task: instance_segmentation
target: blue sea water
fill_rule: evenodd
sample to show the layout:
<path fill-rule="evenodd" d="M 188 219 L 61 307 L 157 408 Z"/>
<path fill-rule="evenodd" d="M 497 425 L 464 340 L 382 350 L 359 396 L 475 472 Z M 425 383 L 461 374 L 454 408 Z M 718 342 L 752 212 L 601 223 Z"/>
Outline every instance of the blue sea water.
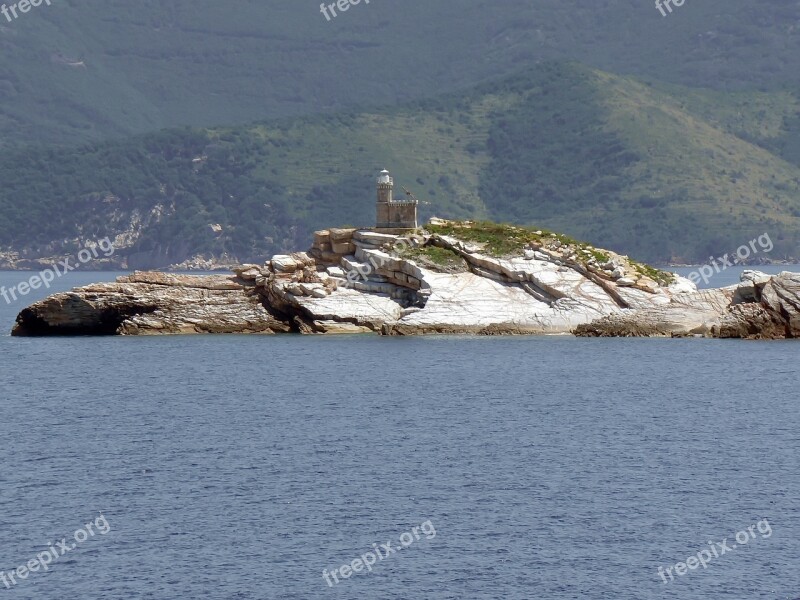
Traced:
<path fill-rule="evenodd" d="M 579 339 L 568 337 L 431 337 L 421 338 L 258 336 L 21 339 L 0 335 L 0 571 L 10 572 L 101 516 L 111 530 L 94 535 L 48 566 L 7 589 L 0 583 L 0 597 L 13 599 L 70 598 L 348 599 L 383 598 L 551 600 L 790 599 L 800 597 L 800 515 L 798 508 L 800 429 L 796 343 L 703 340 Z M 766 519 L 773 534 L 756 538 L 665 585 L 658 573 L 716 543 Z M 431 532 L 364 571 L 329 587 L 322 575 L 357 558 L 429 520 Z M 76 273 L 56 282 L 60 289 L 114 277 L 110 273 Z M 8 306 L 0 299 L 0 327 L 6 333 L 23 303 Z M 31 274 L 0 272 L 0 285 L 9 286 Z"/>

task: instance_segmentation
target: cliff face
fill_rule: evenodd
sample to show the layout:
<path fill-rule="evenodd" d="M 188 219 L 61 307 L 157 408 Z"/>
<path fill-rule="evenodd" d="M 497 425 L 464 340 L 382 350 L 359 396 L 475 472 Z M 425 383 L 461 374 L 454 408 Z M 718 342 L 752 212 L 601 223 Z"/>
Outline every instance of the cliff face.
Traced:
<path fill-rule="evenodd" d="M 97 284 L 50 296 L 19 313 L 13 335 L 132 335 L 204 333 L 374 333 L 393 335 L 444 333 L 495 334 L 574 334 L 584 336 L 695 336 L 775 339 L 800 337 L 800 274 L 785 273 L 772 277 L 753 271 L 746 272 L 740 285 L 722 289 L 698 291 L 692 282 L 632 262 L 628 258 L 580 244 L 559 235 L 517 228 L 443 222 L 411 235 L 392 235 L 367 230 L 337 229 L 317 232 L 311 251 L 277 256 L 264 265 L 241 265 L 229 276 L 180 276 L 161 273 L 139 273 L 119 278 L 116 283 Z"/>

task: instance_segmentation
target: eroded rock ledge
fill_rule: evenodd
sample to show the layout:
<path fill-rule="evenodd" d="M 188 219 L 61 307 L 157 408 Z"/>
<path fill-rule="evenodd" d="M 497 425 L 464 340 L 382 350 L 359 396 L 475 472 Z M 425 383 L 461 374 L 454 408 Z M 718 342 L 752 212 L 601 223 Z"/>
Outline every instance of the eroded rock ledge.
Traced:
<path fill-rule="evenodd" d="M 574 333 L 579 336 L 592 337 L 685 337 L 690 336 L 724 338 L 759 339 L 786 339 L 800 337 L 800 274 L 787 272 L 772 276 L 756 271 L 744 271 L 741 284 L 726 288 L 700 291 L 674 296 L 670 303 L 662 306 L 613 314 L 576 328 Z"/>
<path fill-rule="evenodd" d="M 310 251 L 276 256 L 263 265 L 241 265 L 231 275 L 191 276 L 138 272 L 111 283 L 91 285 L 49 297 L 21 311 L 13 335 L 132 335 L 206 333 L 376 333 L 388 336 L 439 333 L 500 334 L 556 334 L 577 331 L 582 335 L 670 335 L 680 332 L 750 337 L 755 329 L 777 332 L 782 322 L 777 316 L 796 295 L 797 288 L 753 282 L 735 289 L 698 292 L 692 282 L 642 266 L 624 257 L 545 232 L 498 226 L 486 231 L 476 224 L 437 221 L 412 235 L 393 235 L 369 230 L 335 229 L 317 232 Z M 774 312 L 753 309 L 775 305 Z"/>
<path fill-rule="evenodd" d="M 160 273 L 136 273 L 118 279 L 116 283 L 95 284 L 52 296 L 25 309 L 19 315 L 12 334 L 22 336 L 53 335 L 109 335 L 207 333 L 269 333 L 290 331 L 290 327 L 261 302 L 260 298 L 251 287 L 243 285 L 232 276 L 183 276 Z"/>

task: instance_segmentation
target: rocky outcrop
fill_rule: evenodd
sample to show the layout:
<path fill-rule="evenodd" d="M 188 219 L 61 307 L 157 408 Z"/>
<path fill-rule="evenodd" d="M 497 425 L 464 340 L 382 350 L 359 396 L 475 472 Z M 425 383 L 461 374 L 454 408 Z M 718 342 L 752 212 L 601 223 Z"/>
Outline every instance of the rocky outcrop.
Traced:
<path fill-rule="evenodd" d="M 668 304 L 659 307 L 625 311 L 621 313 L 609 315 L 576 328 L 575 335 L 590 337 L 649 337 L 658 336 L 679 337 L 694 336 L 751 339 L 783 339 L 800 337 L 800 274 L 787 272 L 772 276 L 754 271 L 744 271 L 740 284 L 732 287 L 675 295 Z"/>
<path fill-rule="evenodd" d="M 581 335 L 715 335 L 721 337 L 779 337 L 800 327 L 797 315 L 798 281 L 790 275 L 766 279 L 756 274 L 736 288 L 698 292 L 691 282 L 643 267 L 622 256 L 573 243 L 556 235 L 511 228 L 509 234 L 522 241 L 517 249 L 499 254 L 486 243 L 473 241 L 481 235 L 457 235 L 459 231 L 473 234 L 468 223 L 436 231 L 420 231 L 406 237 L 368 230 L 334 229 L 317 232 L 310 251 L 275 256 L 264 265 L 240 265 L 228 276 L 180 276 L 157 273 L 136 273 L 111 283 L 88 286 L 52 296 L 20 312 L 13 335 L 236 333 L 377 333 L 389 336 L 436 333 L 505 334 L 563 334 L 575 330 Z"/>
<path fill-rule="evenodd" d="M 291 327 L 263 304 L 260 296 L 252 285 L 245 285 L 239 278 L 228 276 L 180 276 L 161 273 L 137 273 L 131 276 L 121 277 L 114 283 L 96 284 L 52 296 L 25 309 L 19 315 L 12 334 L 22 336 L 53 335 L 112 335 L 210 333 L 277 333 L 290 331 Z"/>
<path fill-rule="evenodd" d="M 248 333 L 341 333 L 372 332 L 390 335 L 437 333 L 566 333 L 581 324 L 634 307 L 649 308 L 669 304 L 674 295 L 693 285 L 681 279 L 664 286 L 645 281 L 625 258 L 610 253 L 606 264 L 557 239 L 533 241 L 502 257 L 493 256 L 480 243 L 464 242 L 455 236 L 424 232 L 406 237 L 368 230 L 334 229 L 317 232 L 310 251 L 275 256 L 264 265 L 249 264 L 236 267 L 233 275 L 197 277 L 138 272 L 111 283 L 88 286 L 52 296 L 20 312 L 14 335 L 208 333 L 225 332 Z M 442 252 L 462 265 L 458 269 L 436 267 Z"/>

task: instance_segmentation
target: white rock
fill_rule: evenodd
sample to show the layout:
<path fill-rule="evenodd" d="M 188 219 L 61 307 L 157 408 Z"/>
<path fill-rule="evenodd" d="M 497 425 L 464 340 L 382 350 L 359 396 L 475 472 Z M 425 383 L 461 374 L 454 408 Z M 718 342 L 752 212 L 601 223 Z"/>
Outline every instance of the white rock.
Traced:
<path fill-rule="evenodd" d="M 332 266 L 327 268 L 327 272 L 330 276 L 340 278 L 346 278 L 346 273 L 341 267 L 337 266 Z"/>
<path fill-rule="evenodd" d="M 328 291 L 320 284 L 314 284 L 302 283 L 298 285 L 302 290 L 306 296 L 311 296 L 317 298 L 323 298 L 328 295 Z"/>
<path fill-rule="evenodd" d="M 286 255 L 277 255 L 272 257 L 271 263 L 274 270 L 281 273 L 291 273 L 296 271 L 300 266 L 296 260 L 290 256 Z"/>
<path fill-rule="evenodd" d="M 357 241 L 366 243 L 367 244 L 371 244 L 377 247 L 380 247 L 386 244 L 392 244 L 397 241 L 398 237 L 397 235 L 384 234 L 365 230 L 358 230 L 353 235 L 353 239 Z"/>
<path fill-rule="evenodd" d="M 688 279 L 677 275 L 673 275 L 673 281 L 667 288 L 670 294 L 676 295 L 677 294 L 692 293 L 697 291 L 697 287 L 695 283 Z"/>
<path fill-rule="evenodd" d="M 767 274 L 760 271 L 754 270 L 744 270 L 740 277 L 740 281 L 750 281 L 757 285 L 763 284 L 770 280 L 771 276 Z"/>
<path fill-rule="evenodd" d="M 344 321 L 355 322 L 362 324 L 370 323 L 377 328 L 383 323 L 396 321 L 400 316 L 402 307 L 398 302 L 388 296 L 366 293 L 346 287 L 342 287 L 324 298 L 299 297 L 294 301 L 316 320 L 323 321 L 327 320 L 340 322 Z M 372 284 L 376 285 L 388 285 L 386 284 Z"/>

